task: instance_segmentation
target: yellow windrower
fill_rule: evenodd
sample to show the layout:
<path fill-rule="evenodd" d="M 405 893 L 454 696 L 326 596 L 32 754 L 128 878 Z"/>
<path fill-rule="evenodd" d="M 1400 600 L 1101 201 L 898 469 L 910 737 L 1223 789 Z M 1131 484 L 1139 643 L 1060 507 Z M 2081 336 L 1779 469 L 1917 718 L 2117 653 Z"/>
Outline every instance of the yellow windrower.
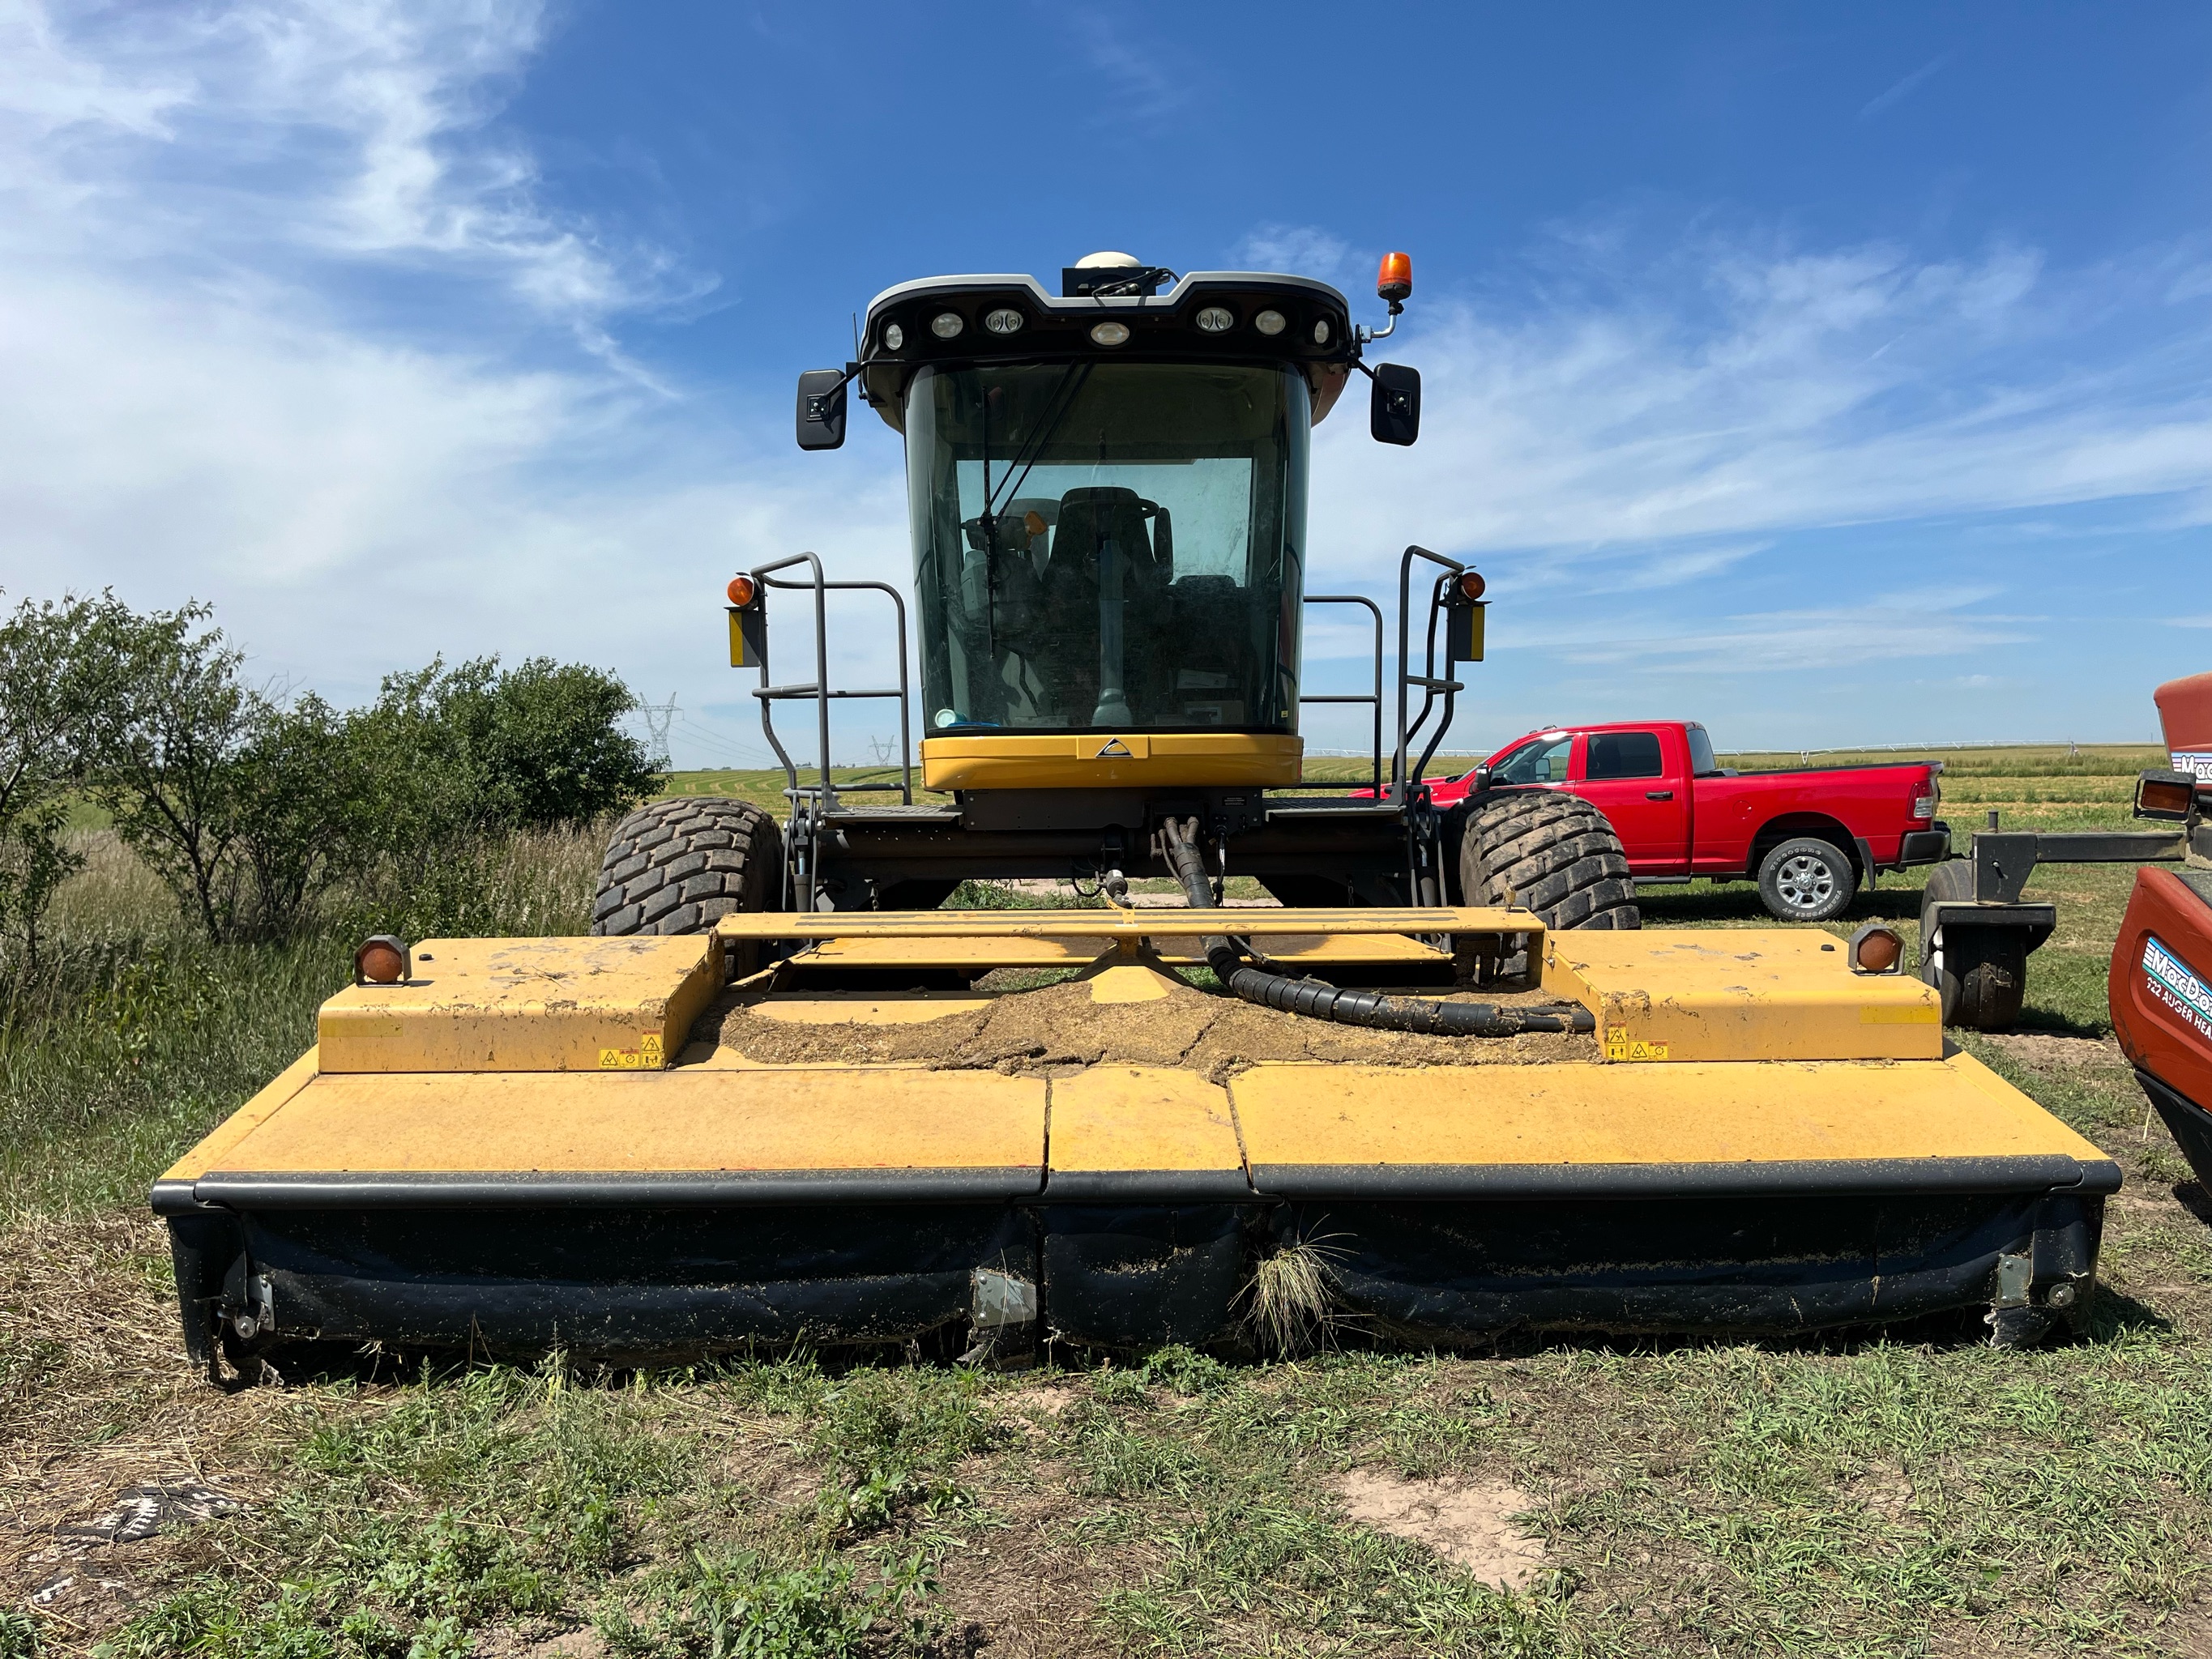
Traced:
<path fill-rule="evenodd" d="M 1170 1342 L 1249 1356 L 1317 1327 L 1346 1340 L 1462 1344 L 1514 1330 L 1785 1332 L 1966 1318 L 2008 1345 L 2076 1324 L 2089 1300 L 2112 1160 L 1945 1041 L 1936 991 L 1901 974 L 1901 946 L 1806 930 L 1644 930 L 1621 844 L 1598 810 L 1564 791 L 1481 782 L 1446 808 L 1422 781 L 1487 646 L 1486 584 L 1460 560 L 1413 545 L 1340 593 L 1310 593 L 1307 516 L 1312 428 L 1363 384 L 1378 441 L 1416 441 L 1419 374 L 1369 358 L 1412 294 L 1409 259 L 1386 260 L 1375 310 L 1308 277 L 1165 269 L 1103 253 L 1065 268 L 1058 293 L 1024 276 L 937 276 L 888 289 L 868 305 L 853 362 L 801 377 L 795 432 L 811 452 L 843 445 L 852 393 L 901 439 L 913 495 L 911 589 L 836 576 L 811 551 L 777 556 L 729 580 L 730 659 L 785 770 L 785 816 L 703 796 L 649 802 L 616 826 L 598 882 L 590 939 L 368 940 L 307 1052 L 154 1183 L 170 1233 L 187 1349 L 216 1372 L 293 1343 L 658 1360 L 805 1342 L 1018 1363 L 1052 1343 L 1126 1352 Z M 1360 785 L 1305 786 L 1304 708 L 1342 702 L 1367 746 Z M 860 780 L 830 763 L 853 702 L 897 715 L 896 763 Z M 1070 883 L 1093 908 L 945 909 L 965 882 Z M 1300 632 L 1316 606 L 1372 660 L 1337 690 L 1316 689 Z M 835 684 L 851 628 L 882 627 L 882 679 Z M 1293 1269 L 1310 1319 L 1255 1320 Z M 1173 878 L 1182 902 L 1140 907 L 1156 878 Z M 1226 900 L 1240 877 L 1270 896 L 1264 909 Z"/>

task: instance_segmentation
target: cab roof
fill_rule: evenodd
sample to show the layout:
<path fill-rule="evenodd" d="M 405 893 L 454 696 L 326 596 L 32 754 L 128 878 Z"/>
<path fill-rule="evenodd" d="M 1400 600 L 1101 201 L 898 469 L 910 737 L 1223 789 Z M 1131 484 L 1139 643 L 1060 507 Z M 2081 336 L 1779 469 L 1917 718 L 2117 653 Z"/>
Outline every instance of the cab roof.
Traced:
<path fill-rule="evenodd" d="M 1054 295 L 1030 275 L 1007 273 L 935 276 L 896 285 L 876 296 L 869 304 L 862 337 L 861 393 L 893 429 L 903 432 L 904 392 L 923 366 L 981 362 L 1099 361 L 1284 362 L 1299 366 L 1309 381 L 1316 424 L 1335 402 L 1360 356 L 1360 342 L 1343 294 L 1319 280 L 1277 273 L 1207 271 L 1186 274 L 1162 294 Z M 1120 344 L 1100 343 L 1091 331 L 1105 320 L 1122 324 L 1129 332 Z M 1021 320 L 1007 333 L 986 326 L 985 317 L 1006 311 Z M 1200 329 L 1199 313 L 1227 311 L 1226 328 Z M 1258 326 L 1265 313 L 1282 321 L 1272 334 Z"/>

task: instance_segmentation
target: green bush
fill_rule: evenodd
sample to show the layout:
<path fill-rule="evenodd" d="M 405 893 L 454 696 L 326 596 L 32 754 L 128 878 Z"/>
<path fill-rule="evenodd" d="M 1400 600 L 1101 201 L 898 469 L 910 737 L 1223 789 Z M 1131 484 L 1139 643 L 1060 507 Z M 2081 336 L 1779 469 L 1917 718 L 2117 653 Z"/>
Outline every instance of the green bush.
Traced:
<path fill-rule="evenodd" d="M 30 1616 L 17 1610 L 0 1610 L 0 1659 L 34 1659 L 40 1650 L 41 1640 L 39 1626 Z"/>
<path fill-rule="evenodd" d="M 486 857 L 516 834 L 581 826 L 638 804 L 661 783 L 641 744 L 618 724 L 635 702 L 619 679 L 598 669 L 536 658 L 506 671 L 491 657 L 388 676 L 371 708 L 340 712 L 315 695 L 277 696 L 243 678 L 244 659 L 198 604 L 142 615 L 105 595 L 22 605 L 0 622 L 0 924 L 12 962 L 36 967 L 41 917 L 56 887 L 83 862 L 64 839 L 72 790 L 88 792 L 209 941 L 226 943 L 291 939 L 322 919 L 339 895 L 350 901 L 345 922 L 453 915 L 468 908 L 465 887 Z"/>

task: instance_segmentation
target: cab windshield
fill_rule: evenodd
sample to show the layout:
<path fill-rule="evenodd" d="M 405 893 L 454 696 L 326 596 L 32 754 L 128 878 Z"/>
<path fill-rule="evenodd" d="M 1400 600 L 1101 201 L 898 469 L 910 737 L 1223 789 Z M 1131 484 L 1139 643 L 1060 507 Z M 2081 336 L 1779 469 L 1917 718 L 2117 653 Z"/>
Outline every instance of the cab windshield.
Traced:
<path fill-rule="evenodd" d="M 906 427 L 926 717 L 934 733 L 995 730 L 1295 729 L 1310 406 L 1304 379 L 1288 367 L 1089 362 L 924 369 L 908 392 Z"/>

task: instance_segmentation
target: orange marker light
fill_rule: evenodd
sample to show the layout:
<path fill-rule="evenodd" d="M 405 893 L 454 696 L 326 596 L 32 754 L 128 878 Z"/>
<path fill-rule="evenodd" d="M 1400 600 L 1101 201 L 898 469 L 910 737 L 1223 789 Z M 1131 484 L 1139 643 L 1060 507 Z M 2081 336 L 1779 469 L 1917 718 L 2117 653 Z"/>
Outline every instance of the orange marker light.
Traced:
<path fill-rule="evenodd" d="M 1886 974 L 1899 971 L 1904 957 L 1904 942 L 1899 933 L 1876 922 L 1864 925 L 1853 934 L 1849 945 L 1850 964 L 1856 971 L 1864 974 Z"/>
<path fill-rule="evenodd" d="M 400 939 L 390 935 L 372 936 L 357 949 L 355 960 L 356 983 L 393 984 L 404 981 L 410 974 L 409 950 Z"/>
<path fill-rule="evenodd" d="M 1458 580 L 1460 589 L 1465 598 L 1471 600 L 1480 599 L 1487 588 L 1486 580 L 1477 572 L 1470 569 L 1462 573 Z"/>
<path fill-rule="evenodd" d="M 733 577 L 727 585 L 726 592 L 730 604 L 739 608 L 747 607 L 753 604 L 758 594 L 757 584 L 751 576 L 741 574 Z"/>
<path fill-rule="evenodd" d="M 1401 252 L 1391 252 L 1383 256 L 1380 264 L 1376 291 L 1379 298 L 1393 303 L 1402 302 L 1410 296 L 1413 288 L 1409 255 Z"/>

